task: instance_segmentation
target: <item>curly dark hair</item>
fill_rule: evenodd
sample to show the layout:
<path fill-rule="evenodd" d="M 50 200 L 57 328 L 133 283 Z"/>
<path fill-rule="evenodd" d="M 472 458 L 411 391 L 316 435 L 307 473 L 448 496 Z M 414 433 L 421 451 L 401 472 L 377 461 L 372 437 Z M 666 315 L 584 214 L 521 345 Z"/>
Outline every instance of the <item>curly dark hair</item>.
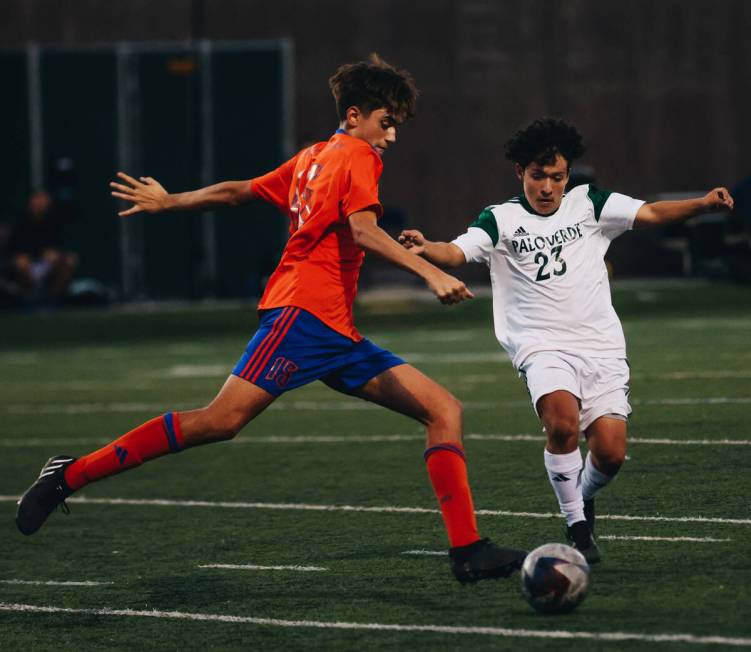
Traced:
<path fill-rule="evenodd" d="M 419 94 L 412 76 L 408 71 L 398 69 L 384 61 L 376 53 L 372 53 L 368 60 L 340 66 L 329 80 L 329 86 L 334 97 L 339 120 L 344 120 L 349 107 L 356 106 L 367 114 L 377 109 L 386 108 L 394 117 L 405 120 L 415 115 L 417 98 Z"/>
<path fill-rule="evenodd" d="M 585 148 L 582 142 L 582 137 L 575 127 L 569 125 L 562 120 L 551 118 L 539 118 L 524 129 L 514 134 L 505 145 L 505 157 L 525 168 L 533 162 L 543 165 L 550 165 L 554 163 L 557 154 L 560 154 L 571 165 L 574 160 L 579 158 L 583 155 Z"/>

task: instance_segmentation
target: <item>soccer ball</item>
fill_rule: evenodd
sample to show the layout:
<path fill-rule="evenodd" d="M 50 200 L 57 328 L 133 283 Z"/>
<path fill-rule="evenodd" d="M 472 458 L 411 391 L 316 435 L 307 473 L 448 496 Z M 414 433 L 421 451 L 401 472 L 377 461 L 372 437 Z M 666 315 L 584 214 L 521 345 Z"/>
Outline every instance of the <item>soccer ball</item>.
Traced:
<path fill-rule="evenodd" d="M 531 606 L 539 612 L 547 614 L 557 614 L 571 612 L 582 602 L 587 594 L 590 582 L 590 567 L 582 554 L 570 546 L 556 543 L 549 543 L 538 547 L 527 555 L 521 571 L 522 592 Z"/>

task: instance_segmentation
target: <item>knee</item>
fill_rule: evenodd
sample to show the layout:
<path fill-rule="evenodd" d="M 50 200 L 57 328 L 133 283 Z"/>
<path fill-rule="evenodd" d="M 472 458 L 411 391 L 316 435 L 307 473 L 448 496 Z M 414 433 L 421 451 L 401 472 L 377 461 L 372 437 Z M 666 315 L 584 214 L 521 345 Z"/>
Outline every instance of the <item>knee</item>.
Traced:
<path fill-rule="evenodd" d="M 217 414 L 206 408 L 203 420 L 204 424 L 203 430 L 212 440 L 219 441 L 229 440 L 234 438 L 246 424 L 247 420 L 242 413 L 236 412 L 231 413 Z"/>
<path fill-rule="evenodd" d="M 595 455 L 593 455 L 596 468 L 608 476 L 613 476 L 617 474 L 625 460 L 625 449 L 619 448 L 615 448 L 611 450 L 600 451 Z"/>
<path fill-rule="evenodd" d="M 441 398 L 431 412 L 430 417 L 431 424 L 437 425 L 447 432 L 456 432 L 457 439 L 460 437 L 463 414 L 463 405 L 457 398 L 447 391 L 445 396 Z"/>
<path fill-rule="evenodd" d="M 546 421 L 545 428 L 550 442 L 559 448 L 565 448 L 577 442 L 580 432 L 578 416 L 558 415 Z"/>

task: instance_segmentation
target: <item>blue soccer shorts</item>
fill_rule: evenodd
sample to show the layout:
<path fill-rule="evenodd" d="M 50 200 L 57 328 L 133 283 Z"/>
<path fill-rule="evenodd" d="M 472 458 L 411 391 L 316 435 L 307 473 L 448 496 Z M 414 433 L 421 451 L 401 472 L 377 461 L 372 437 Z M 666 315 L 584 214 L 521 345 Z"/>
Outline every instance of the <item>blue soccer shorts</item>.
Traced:
<path fill-rule="evenodd" d="M 290 306 L 264 311 L 261 316 L 260 326 L 231 373 L 262 388 L 275 396 L 317 380 L 321 380 L 333 388 L 346 393 L 351 392 L 389 368 L 406 363 L 401 358 L 365 339 L 355 342 L 335 331 L 313 315 L 299 308 Z"/>

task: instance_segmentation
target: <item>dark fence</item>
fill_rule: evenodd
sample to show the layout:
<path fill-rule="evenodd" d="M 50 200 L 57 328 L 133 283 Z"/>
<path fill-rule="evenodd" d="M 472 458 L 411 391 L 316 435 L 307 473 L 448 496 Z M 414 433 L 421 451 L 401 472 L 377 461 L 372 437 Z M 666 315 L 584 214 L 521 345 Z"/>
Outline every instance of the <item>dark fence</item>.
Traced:
<path fill-rule="evenodd" d="M 110 197 L 108 183 L 119 168 L 135 176 L 153 176 L 171 191 L 187 190 L 225 179 L 246 179 L 268 170 L 289 155 L 291 134 L 289 44 L 281 42 L 125 44 L 88 48 L 35 47 L 0 53 L 0 71 L 12 102 L 0 103 L 0 119 L 13 126 L 0 168 L 4 191 L 0 200 L 0 214 L 11 223 L 21 217 L 29 190 L 43 186 L 57 196 L 64 194 L 72 213 L 65 232 L 66 244 L 80 256 L 79 276 L 96 278 L 126 298 L 182 298 L 247 296 L 257 293 L 261 279 L 271 272 L 283 244 L 285 227 L 282 218 L 264 204 L 223 212 L 221 218 L 205 212 L 117 218 L 118 203 Z"/>

